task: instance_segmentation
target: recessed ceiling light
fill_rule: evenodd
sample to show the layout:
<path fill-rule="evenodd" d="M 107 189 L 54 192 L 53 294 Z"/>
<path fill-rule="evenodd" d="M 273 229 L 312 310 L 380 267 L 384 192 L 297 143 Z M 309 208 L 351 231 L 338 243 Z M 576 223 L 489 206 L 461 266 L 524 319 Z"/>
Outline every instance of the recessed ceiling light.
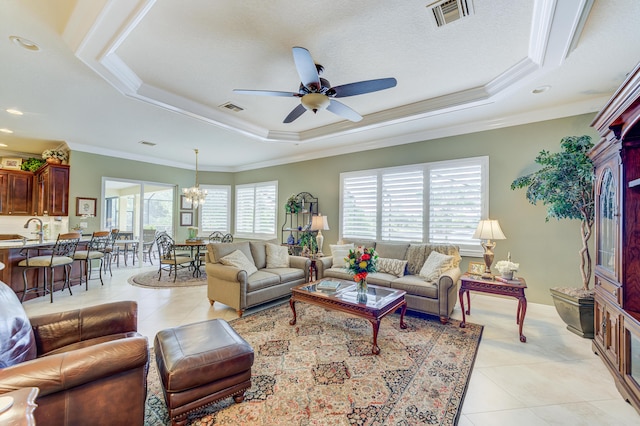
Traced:
<path fill-rule="evenodd" d="M 0 147 L 8 147 L 8 145 L 3 143 L 0 143 Z"/>
<path fill-rule="evenodd" d="M 547 91 L 552 87 L 548 85 L 542 85 L 544 86 L 540 86 L 532 90 L 533 95 L 534 94 L 538 94 L 543 93 Z"/>
<path fill-rule="evenodd" d="M 7 109 L 6 108 L 6 112 L 13 115 L 17 115 L 19 116 L 23 115 L 23 112 L 19 110 L 11 108 Z"/>
<path fill-rule="evenodd" d="M 17 36 L 10 36 L 9 39 L 17 45 L 25 49 L 32 51 L 39 51 L 40 47 L 34 42 L 25 38 L 24 38 Z"/>
<path fill-rule="evenodd" d="M 9 134 L 13 133 L 13 131 L 9 129 L 5 128 L 0 128 L 0 132 L 4 133 L 8 133 Z"/>

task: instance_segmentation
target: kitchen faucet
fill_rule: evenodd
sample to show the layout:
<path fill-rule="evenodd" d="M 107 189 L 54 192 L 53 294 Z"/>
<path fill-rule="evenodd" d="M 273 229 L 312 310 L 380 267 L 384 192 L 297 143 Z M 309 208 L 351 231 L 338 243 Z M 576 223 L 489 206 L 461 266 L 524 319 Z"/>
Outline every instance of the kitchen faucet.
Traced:
<path fill-rule="evenodd" d="M 35 217 L 28 219 L 28 220 L 24 226 L 25 230 L 29 225 L 34 220 L 39 222 L 39 231 L 34 233 L 38 235 L 39 235 L 39 242 L 41 245 L 44 241 L 44 233 L 43 224 L 42 220 L 36 217 Z"/>

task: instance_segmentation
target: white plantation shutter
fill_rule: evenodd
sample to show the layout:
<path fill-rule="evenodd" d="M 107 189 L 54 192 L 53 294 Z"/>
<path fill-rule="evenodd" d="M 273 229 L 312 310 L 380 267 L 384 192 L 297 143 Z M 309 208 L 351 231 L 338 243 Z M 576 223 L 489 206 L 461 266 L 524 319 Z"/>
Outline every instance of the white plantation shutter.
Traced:
<path fill-rule="evenodd" d="M 231 195 L 231 187 L 226 185 L 200 185 L 201 188 L 208 191 L 206 198 L 205 203 L 198 207 L 199 213 L 199 221 L 200 235 L 208 235 L 214 231 L 219 231 L 225 233 L 230 232 L 230 217 Z"/>
<path fill-rule="evenodd" d="M 361 239 L 373 239 L 385 241 L 426 242 L 433 244 L 444 243 L 458 245 L 464 255 L 481 255 L 482 251 L 478 241 L 471 238 L 480 219 L 488 214 L 488 157 L 476 157 L 466 159 L 446 161 L 407 166 L 345 173 L 341 173 L 341 199 L 340 238 Z"/>
<path fill-rule="evenodd" d="M 381 239 L 385 241 L 422 241 L 423 233 L 423 227 L 424 205 L 423 200 L 424 186 L 423 169 L 383 173 L 382 178 L 382 196 Z"/>
<path fill-rule="evenodd" d="M 235 236 L 241 238 L 251 238 L 268 239 L 276 237 L 277 191 L 277 182 L 265 182 L 253 184 L 236 185 L 236 215 Z"/>
<path fill-rule="evenodd" d="M 487 183 L 486 175 L 487 161 L 485 156 L 484 158 L 453 161 L 439 163 L 430 168 L 429 175 L 429 235 L 428 242 L 433 243 L 446 243 L 458 245 L 463 252 L 481 252 L 478 240 L 471 239 L 480 219 L 486 217 Z"/>
<path fill-rule="evenodd" d="M 342 213 L 340 218 L 341 222 L 341 237 L 348 238 L 376 239 L 377 226 L 377 175 L 372 175 L 357 176 L 341 178 L 342 186 L 341 197 Z"/>

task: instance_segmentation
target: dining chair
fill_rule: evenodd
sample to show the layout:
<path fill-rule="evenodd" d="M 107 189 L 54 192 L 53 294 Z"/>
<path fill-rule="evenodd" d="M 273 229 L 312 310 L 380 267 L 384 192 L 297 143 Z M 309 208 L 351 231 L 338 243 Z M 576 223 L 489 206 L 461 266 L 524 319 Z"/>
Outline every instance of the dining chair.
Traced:
<path fill-rule="evenodd" d="M 167 233 L 162 233 L 157 236 L 156 241 L 160 257 L 159 277 L 158 280 L 160 280 L 162 275 L 162 270 L 168 270 L 170 277 L 172 272 L 174 273 L 174 282 L 176 281 L 177 275 L 178 267 L 189 267 L 194 266 L 194 258 L 184 253 L 180 254 L 176 253 L 174 240 Z"/>
<path fill-rule="evenodd" d="M 224 237 L 224 234 L 220 231 L 213 231 L 209 236 L 209 242 L 214 243 L 220 243 Z"/>
<path fill-rule="evenodd" d="M 137 253 L 138 243 L 134 240 L 134 236 L 132 231 L 119 231 L 117 238 L 115 242 L 115 248 L 116 266 L 119 267 L 120 254 L 122 256 L 124 261 L 124 265 L 127 266 L 127 260 L 130 253 L 132 257 L 132 262 L 135 267 L 135 260 Z"/>
<path fill-rule="evenodd" d="M 155 244 L 156 234 L 156 229 L 143 229 L 143 263 L 147 259 L 153 266 L 152 256 L 153 258 L 153 248 Z"/>
<path fill-rule="evenodd" d="M 82 267 L 84 264 L 84 271 L 86 290 L 88 290 L 88 282 L 91 276 L 93 260 L 100 260 L 99 276 L 102 285 L 104 285 L 102 277 L 102 271 L 106 254 L 111 238 L 111 231 L 99 231 L 93 233 L 86 250 L 76 250 L 72 259 L 80 261 L 80 272 L 82 276 L 83 269 Z"/>
<path fill-rule="evenodd" d="M 233 242 L 233 235 L 229 233 L 223 236 L 222 241 L 224 243 L 229 243 Z"/>
<path fill-rule="evenodd" d="M 106 274 L 107 268 L 108 268 L 110 275 L 113 276 L 111 268 L 112 260 L 115 252 L 117 254 L 117 248 L 115 245 L 115 241 L 118 239 L 119 229 L 115 228 L 110 230 L 109 241 L 105 250 L 105 261 L 103 264 L 103 269 Z"/>
<path fill-rule="evenodd" d="M 21 299 L 22 303 L 27 293 L 34 291 L 39 293 L 40 289 L 38 285 L 34 287 L 28 287 L 27 271 L 39 268 L 43 268 L 43 284 L 44 296 L 49 292 L 51 304 L 53 301 L 53 290 L 55 278 L 55 267 L 63 266 L 64 276 L 64 283 L 61 291 L 67 286 L 71 295 L 70 276 L 71 268 L 74 261 L 73 257 L 82 234 L 73 232 L 58 235 L 55 245 L 50 249 L 52 253 L 44 255 L 39 254 L 43 247 L 39 246 L 25 248 L 20 252 L 27 257 L 18 263 L 19 266 L 24 268 L 22 272 L 23 277 L 24 289 Z M 50 279 L 47 278 L 47 269 L 50 270 Z M 30 255 L 35 252 L 35 256 Z"/>

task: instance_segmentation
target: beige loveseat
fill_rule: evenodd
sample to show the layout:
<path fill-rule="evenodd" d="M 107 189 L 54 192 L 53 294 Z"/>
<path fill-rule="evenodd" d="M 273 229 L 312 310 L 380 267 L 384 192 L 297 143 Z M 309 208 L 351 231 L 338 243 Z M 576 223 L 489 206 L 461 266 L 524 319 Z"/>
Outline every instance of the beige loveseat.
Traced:
<path fill-rule="evenodd" d="M 400 261 L 401 268 L 397 275 L 387 272 L 378 272 L 369 274 L 366 281 L 370 284 L 394 288 L 406 291 L 407 309 L 438 316 L 443 324 L 448 322 L 449 317 L 455 306 L 457 298 L 457 283 L 461 275 L 459 264 L 461 259 L 458 247 L 451 245 L 440 245 L 397 243 L 370 241 L 343 240 L 342 243 L 353 243 L 355 247 L 374 247 L 380 259 L 379 267 L 382 259 L 394 259 L 407 262 L 403 269 Z M 318 275 L 319 279 L 328 278 L 352 279 L 341 256 L 336 256 L 338 264 L 334 264 L 334 257 L 324 257 L 317 261 Z M 434 280 L 427 280 L 419 275 L 425 263 L 432 251 L 451 256 L 450 261 Z M 392 261 L 384 261 L 387 264 Z"/>
<path fill-rule="evenodd" d="M 308 281 L 310 262 L 308 258 L 297 256 L 288 256 L 288 265 L 268 269 L 267 249 L 276 250 L 280 246 L 271 242 L 259 241 L 247 241 L 228 243 L 211 243 L 207 245 L 207 251 L 205 261 L 205 268 L 207 275 L 209 300 L 212 305 L 216 301 L 235 308 L 240 317 L 246 309 L 267 302 L 290 295 L 292 287 Z M 240 268 L 222 264 L 220 260 L 230 255 L 239 250 L 258 271 L 253 273 L 247 272 L 248 268 Z"/>

